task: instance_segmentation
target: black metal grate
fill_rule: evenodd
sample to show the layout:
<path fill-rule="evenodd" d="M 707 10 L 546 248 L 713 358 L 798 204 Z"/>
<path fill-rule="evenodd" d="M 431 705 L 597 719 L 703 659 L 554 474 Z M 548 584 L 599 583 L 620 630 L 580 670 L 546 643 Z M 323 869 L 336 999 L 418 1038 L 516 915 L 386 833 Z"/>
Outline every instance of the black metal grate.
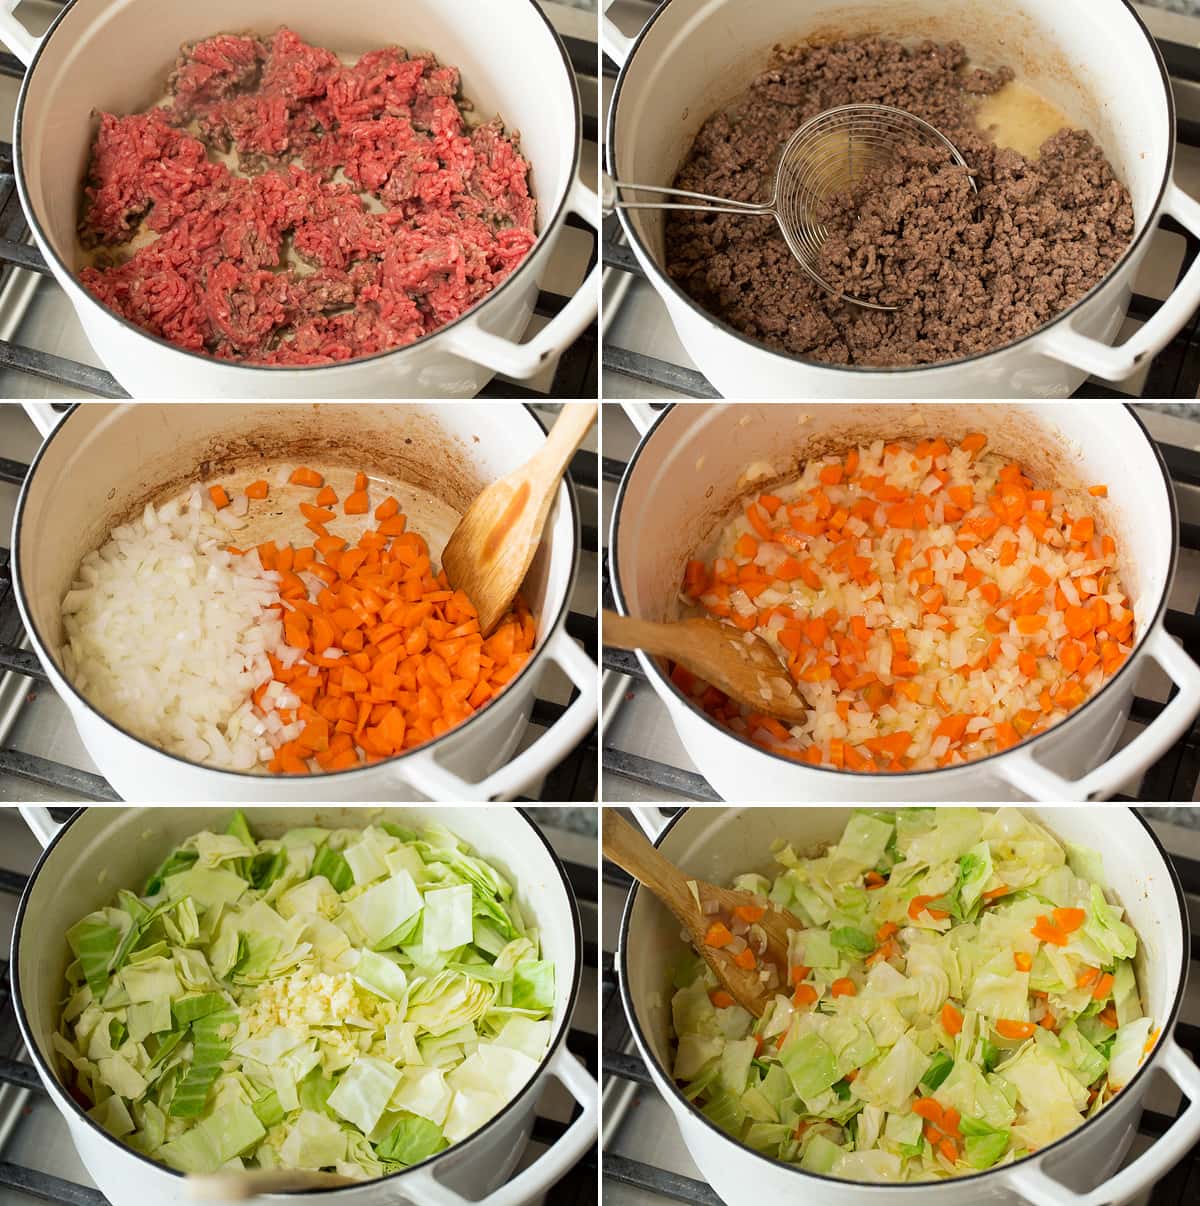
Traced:
<path fill-rule="evenodd" d="M 16 1190 L 38 1200 L 68 1206 L 108 1206 L 108 1199 L 98 1190 L 7 1161 L 0 1161 L 0 1188 Z M 42 1094 L 46 1092 L 32 1065 L 27 1063 L 10 996 L 9 962 L 0 958 L 0 1082 Z M 545 1194 L 548 1206 L 594 1206 L 597 1201 L 597 1152 L 595 1146 Z M 581 904 L 592 914 L 597 901 L 596 869 L 566 861 L 567 874 Z M 590 1075 L 597 1076 L 597 1035 L 573 1025 L 567 1036 L 567 1048 L 585 1064 Z M 530 1137 L 534 1145 L 548 1146 L 562 1137 L 570 1123 L 538 1114 Z M 17 898 L 23 891 L 28 877 L 0 867 L 0 893 Z M 584 938 L 584 967 L 598 972 L 598 949 L 595 941 Z M 66 820 L 72 810 L 55 808 L 56 820 Z M 573 1102 L 570 1121 L 575 1121 L 582 1109 Z"/>
<path fill-rule="evenodd" d="M 598 386 L 598 326 L 593 322 L 559 358 L 549 391 L 493 379 L 479 397 L 533 400 L 549 398 L 595 398 Z M 11 369 L 101 398 L 124 398 L 128 395 L 108 371 L 0 338 L 0 369 Z M 18 199 L 13 168 L 13 149 L 10 143 L 0 141 L 0 286 L 6 281 L 14 269 L 21 268 L 43 275 L 53 284 L 53 276 L 39 249 L 26 241 L 30 232 Z M 596 89 L 596 44 L 573 36 L 562 38 L 581 86 Z M 541 290 L 533 313 L 549 321 L 571 300 L 557 293 Z M 594 229 L 573 213 L 566 217 L 566 225 L 584 232 L 593 242 L 585 274 L 591 271 L 599 251 L 599 240 Z M 22 63 L 10 54 L 0 53 L 0 74 L 19 80 L 25 75 Z M 598 137 L 596 116 L 589 114 L 584 117 L 583 138 L 594 144 Z"/>
<path fill-rule="evenodd" d="M 89 772 L 21 751 L 0 747 L 0 774 L 6 773 L 89 800 L 105 802 L 121 799 L 103 778 Z M 7 670 L 26 677 L 34 688 L 49 687 L 48 678 L 34 654 L 22 646 L 26 635 L 12 588 L 9 549 L 0 546 L 0 676 Z M 541 788 L 541 798 L 548 801 L 595 800 L 597 789 L 597 736 L 594 728 L 565 759 L 548 773 Z M 582 514 L 581 550 L 596 555 L 599 546 L 596 513 L 598 486 L 598 455 L 583 449 L 575 454 L 568 473 L 579 494 Z M 567 633 L 579 641 L 592 661 L 597 657 L 597 624 L 594 616 L 571 610 L 566 620 Z M 568 705 L 540 698 L 535 701 L 530 723 L 544 729 L 556 721 L 578 694 L 573 687 Z M 0 482 L 19 483 L 23 481 L 29 466 L 0 457 Z"/>
<path fill-rule="evenodd" d="M 1182 737 L 1144 774 L 1136 797 L 1116 796 L 1119 801 L 1141 800 L 1147 802 L 1192 801 L 1200 782 L 1200 718 L 1196 719 Z M 656 788 L 697 801 L 712 801 L 721 799 L 703 777 L 697 773 L 625 751 L 607 743 L 602 748 L 602 770 L 645 786 Z M 1159 447 L 1175 485 L 1200 487 L 1200 449 L 1159 443 Z M 1169 609 L 1164 620 L 1167 630 L 1178 639 L 1191 657 L 1200 662 L 1200 599 L 1193 613 Z M 625 675 L 644 686 L 647 680 L 634 654 L 604 647 L 602 669 Z M 1136 724 L 1147 725 L 1161 713 L 1166 703 L 1135 696 L 1129 720 Z M 1200 524 L 1181 523 L 1180 540 L 1182 549 L 1200 552 Z M 608 565 L 609 549 L 605 549 L 601 570 L 604 608 L 615 608 Z M 626 465 L 611 457 L 603 457 L 602 470 L 605 483 L 618 483 Z M 1177 693 L 1173 685 L 1167 702 Z"/>
<path fill-rule="evenodd" d="M 1200 310 L 1195 311 L 1179 333 L 1152 362 L 1139 395 L 1145 398 L 1195 398 L 1200 387 Z M 617 346 L 606 340 L 602 356 L 602 370 L 687 397 L 704 399 L 721 397 L 709 381 L 698 371 Z M 645 274 L 626 242 L 615 214 L 606 220 L 602 229 L 604 266 L 645 280 Z M 1200 84 L 1200 47 L 1158 39 L 1172 80 L 1184 84 Z M 1181 279 L 1200 251 L 1200 241 L 1171 218 L 1164 215 L 1157 228 L 1183 237 L 1186 246 L 1176 280 Z M 1131 396 L 1119 387 L 1088 380 L 1073 396 L 1080 398 L 1123 399 Z M 1162 303 L 1156 299 L 1135 293 L 1130 302 L 1128 317 L 1141 324 L 1153 315 Z M 1176 123 L 1176 137 L 1180 145 L 1200 149 L 1200 122 L 1180 117 Z M 604 75 L 611 78 L 617 73 L 611 61 L 605 58 L 603 64 Z"/>
<path fill-rule="evenodd" d="M 631 1046 L 631 1034 L 617 988 L 617 977 L 612 954 L 605 951 L 602 964 L 603 1038 L 602 1067 L 606 1085 L 611 1081 L 625 1081 L 657 1093 L 640 1053 L 626 1048 Z M 704 1206 L 722 1206 L 722 1200 L 704 1182 L 606 1151 L 603 1160 L 603 1177 L 672 1200 Z M 1147 1206 L 1188 1206 L 1200 1199 L 1200 1142 L 1151 1190 Z M 1200 908 L 1200 861 L 1176 855 L 1170 856 L 1194 914 Z M 1150 1139 L 1161 1137 L 1189 1104 L 1182 1098 L 1174 1117 L 1146 1109 L 1140 1118 L 1139 1134 Z M 1200 1064 L 1200 1025 L 1179 1022 L 1174 1033 L 1178 1042 Z M 627 892 L 633 883 L 628 875 L 607 860 L 603 863 L 603 883 Z M 1200 974 L 1200 936 L 1193 934 L 1191 950 L 1192 975 Z M 663 808 L 663 819 L 677 810 Z"/>

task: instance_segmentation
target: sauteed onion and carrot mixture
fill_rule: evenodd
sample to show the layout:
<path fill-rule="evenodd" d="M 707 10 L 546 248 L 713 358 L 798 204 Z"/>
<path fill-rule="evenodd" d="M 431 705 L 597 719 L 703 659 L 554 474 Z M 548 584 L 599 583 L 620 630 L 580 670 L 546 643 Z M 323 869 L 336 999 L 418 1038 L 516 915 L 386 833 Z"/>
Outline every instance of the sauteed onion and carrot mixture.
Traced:
<path fill-rule="evenodd" d="M 368 476 L 360 471 L 342 496 L 312 468 L 295 466 L 236 488 L 213 482 L 157 507 L 148 504 L 140 517 L 113 530 L 105 546 L 86 555 L 61 608 L 66 640 L 61 652 L 67 676 L 98 710 L 136 735 L 187 759 L 229 769 L 293 774 L 351 769 L 406 752 L 443 734 L 487 704 L 521 670 L 535 645 L 535 621 L 522 599 L 485 640 L 472 601 L 433 566 L 427 540 L 411 530 L 395 496 L 372 498 Z M 313 539 L 309 545 L 269 540 L 247 548 L 235 542 L 256 508 L 297 506 Z M 356 541 L 338 533 L 339 521 L 363 530 Z"/>
<path fill-rule="evenodd" d="M 1051 727 L 1092 696 L 1125 663 L 1134 643 L 1134 616 L 1117 572 L 1117 544 L 1092 511 L 1108 489 L 1101 483 L 1079 491 L 1041 488 L 1020 464 L 988 450 L 984 434 L 970 434 L 955 446 L 940 437 L 913 444 L 876 442 L 807 462 L 799 478 L 747 499 L 741 513 L 720 529 L 710 553 L 688 562 L 682 587 L 683 604 L 768 640 L 789 670 L 810 710 L 803 724 L 791 726 L 738 705 L 679 666 L 671 672 L 674 682 L 713 718 L 769 750 L 813 765 L 864 772 L 922 770 L 961 764 L 1012 746 Z"/>

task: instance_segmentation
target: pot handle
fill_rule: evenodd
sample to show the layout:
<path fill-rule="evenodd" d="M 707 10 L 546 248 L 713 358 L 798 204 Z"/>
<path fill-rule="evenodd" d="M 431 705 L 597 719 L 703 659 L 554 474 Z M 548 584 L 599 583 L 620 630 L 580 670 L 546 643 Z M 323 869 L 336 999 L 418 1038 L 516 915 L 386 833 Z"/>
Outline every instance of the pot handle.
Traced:
<path fill-rule="evenodd" d="M 582 1108 L 582 1112 L 565 1133 L 529 1166 L 484 1200 L 488 1206 L 515 1206 L 541 1196 L 574 1166 L 598 1139 L 599 1089 L 597 1083 L 564 1047 L 548 1065 L 547 1072 L 565 1088 Z M 418 1170 L 404 1177 L 401 1192 L 422 1206 L 469 1206 L 472 1200 L 465 1198 L 436 1179 L 431 1168 Z"/>
<path fill-rule="evenodd" d="M 597 263 L 570 300 L 528 343 L 520 344 L 483 330 L 477 318 L 471 318 L 452 327 L 442 337 L 444 345 L 461 358 L 511 377 L 524 379 L 532 376 L 567 348 L 597 316 L 600 284 L 600 256 Z M 598 231 L 599 199 L 593 191 L 577 179 L 568 198 L 567 207 Z"/>
<path fill-rule="evenodd" d="M 47 437 L 65 418 L 75 408 L 72 406 L 65 410 L 58 410 L 55 403 L 45 401 L 23 400 L 20 404 L 28 417 L 43 438 Z"/>
<path fill-rule="evenodd" d="M 1146 643 L 1146 652 L 1167 674 L 1178 687 L 1177 696 L 1138 735 L 1099 766 L 1077 779 L 1064 778 L 1036 761 L 1030 749 L 1018 747 L 996 763 L 998 773 L 1030 798 L 1041 802 L 1101 799 L 1111 796 L 1121 784 L 1138 774 L 1164 754 L 1182 735 L 1200 710 L 1200 668 L 1173 638 L 1159 625 Z"/>
<path fill-rule="evenodd" d="M 640 437 L 644 437 L 656 421 L 662 411 L 654 409 L 652 403 L 629 400 L 622 400 L 620 405 Z"/>
<path fill-rule="evenodd" d="M 598 712 L 598 668 L 573 639 L 560 629 L 548 642 L 545 656 L 562 669 L 578 690 L 578 696 L 558 719 L 528 747 L 500 769 L 478 782 L 469 782 L 437 762 L 434 750 L 416 752 L 398 764 L 405 779 L 431 800 L 443 802 L 465 800 L 507 800 L 556 765 L 573 749 L 595 723 Z"/>
<path fill-rule="evenodd" d="M 1121 345 L 1113 346 L 1081 334 L 1071 327 L 1069 320 L 1051 327 L 1040 340 L 1039 351 L 1072 366 L 1109 381 L 1121 381 L 1159 352 L 1178 334 L 1200 303 L 1200 259 L 1197 259 L 1152 317 Z M 1172 181 L 1167 190 L 1163 209 L 1195 235 L 1200 235 L 1200 205 Z"/>
<path fill-rule="evenodd" d="M 1009 1186 L 1034 1206 L 1108 1206 L 1130 1200 L 1153 1184 L 1181 1160 L 1200 1137 L 1200 1069 L 1171 1036 L 1165 1039 L 1157 1064 L 1189 1100 L 1190 1104 L 1165 1133 L 1137 1158 L 1095 1190 L 1087 1193 L 1079 1193 L 1064 1186 L 1047 1174 L 1037 1159 L 1027 1159 L 1015 1164 L 1004 1178 Z"/>
<path fill-rule="evenodd" d="M 619 68 L 623 68 L 636 38 L 624 34 L 608 16 L 606 12 L 602 19 L 601 26 L 600 42 L 603 53 Z M 611 7 L 614 0 L 606 0 L 605 8 Z"/>
<path fill-rule="evenodd" d="M 659 807 L 652 805 L 625 805 L 634 817 L 639 826 L 651 842 L 656 842 L 666 827 L 667 819 L 663 817 Z"/>
<path fill-rule="evenodd" d="M 48 808 L 34 805 L 24 804 L 18 806 L 18 810 L 35 838 L 43 848 L 47 847 L 61 829 L 61 825 L 54 820 Z"/>
<path fill-rule="evenodd" d="M 0 0 L 0 39 L 27 68 L 30 64 L 42 40 L 41 36 L 33 36 L 15 16 L 15 10 L 22 0 Z"/>

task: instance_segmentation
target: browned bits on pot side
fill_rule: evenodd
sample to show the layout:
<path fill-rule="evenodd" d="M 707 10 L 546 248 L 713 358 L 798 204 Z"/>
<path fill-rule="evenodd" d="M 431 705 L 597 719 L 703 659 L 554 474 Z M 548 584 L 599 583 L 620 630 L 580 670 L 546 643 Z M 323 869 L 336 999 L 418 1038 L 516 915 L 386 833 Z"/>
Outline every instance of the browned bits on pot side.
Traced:
<path fill-rule="evenodd" d="M 870 311 L 839 302 L 817 286 L 796 263 L 772 218 L 674 213 L 666 223 L 667 270 L 699 305 L 749 336 L 781 351 L 835 364 L 918 365 L 961 357 L 1001 347 L 1045 324 L 1099 282 L 1127 247 L 1134 227 L 1130 197 L 1088 132 L 1064 129 L 1046 142 L 1036 161 L 995 145 L 973 125 L 977 96 L 994 93 L 1013 78 L 1010 70 L 968 70 L 965 50 L 958 44 L 907 46 L 880 38 L 777 50 L 774 62 L 738 100 L 705 122 L 676 180 L 677 187 L 748 200 L 769 200 L 779 151 L 798 125 L 827 108 L 860 101 L 900 107 L 930 121 L 954 141 L 976 173 L 978 195 L 973 195 L 962 172 L 915 149 L 852 195 L 830 205 L 825 217 L 832 230 L 822 269 L 835 285 L 863 298 L 901 307 L 895 312 Z"/>

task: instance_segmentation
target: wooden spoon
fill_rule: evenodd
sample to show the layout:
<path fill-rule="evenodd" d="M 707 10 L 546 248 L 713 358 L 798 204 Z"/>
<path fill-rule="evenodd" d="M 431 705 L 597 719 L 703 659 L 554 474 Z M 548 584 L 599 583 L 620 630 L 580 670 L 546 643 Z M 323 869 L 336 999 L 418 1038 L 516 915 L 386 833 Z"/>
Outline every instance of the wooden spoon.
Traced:
<path fill-rule="evenodd" d="M 251 1170 L 189 1175 L 186 1180 L 188 1196 L 195 1200 L 218 1202 L 248 1201 L 262 1194 L 330 1188 L 359 1184 L 353 1178 L 326 1172 L 289 1169 L 251 1169 Z"/>
<path fill-rule="evenodd" d="M 595 420 L 598 403 L 565 403 L 542 447 L 526 464 L 490 485 L 475 499 L 454 530 L 440 560 L 452 587 L 463 590 L 476 608 L 482 633 L 486 637 L 508 612 L 530 566 L 560 482 L 570 460 Z"/>
<path fill-rule="evenodd" d="M 753 633 L 745 633 L 718 620 L 699 617 L 671 623 L 658 623 L 622 616 L 606 609 L 603 613 L 603 643 L 619 648 L 641 649 L 650 654 L 667 657 L 752 710 L 795 724 L 803 722 L 808 711 L 786 668 L 767 642 Z"/>
<path fill-rule="evenodd" d="M 702 904 L 714 900 L 727 918 L 738 905 L 761 907 L 761 899 L 748 892 L 728 889 L 688 876 L 663 856 L 639 831 L 625 821 L 613 808 L 603 809 L 603 854 L 652 892 L 678 919 L 698 953 L 703 957 L 735 1001 L 759 1018 L 775 992 L 790 992 L 787 961 L 789 931 L 803 926 L 791 913 L 770 903 L 764 916 L 757 922 L 766 935 L 766 949 L 753 970 L 738 966 L 726 948 L 708 947 L 704 939 L 715 918 L 699 907 L 688 883 L 694 884 Z M 759 974 L 765 970 L 764 960 L 774 964 L 779 974 L 778 987 L 769 990 Z"/>

